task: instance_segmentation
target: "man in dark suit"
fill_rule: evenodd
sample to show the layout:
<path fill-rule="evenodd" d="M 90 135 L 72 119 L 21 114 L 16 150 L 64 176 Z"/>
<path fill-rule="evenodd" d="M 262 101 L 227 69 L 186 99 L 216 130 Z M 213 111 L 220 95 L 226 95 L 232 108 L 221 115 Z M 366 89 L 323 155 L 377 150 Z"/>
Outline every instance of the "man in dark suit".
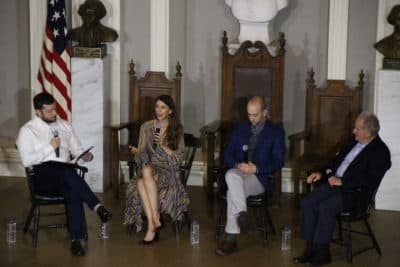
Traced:
<path fill-rule="evenodd" d="M 248 100 L 247 110 L 249 122 L 238 123 L 233 130 L 230 141 L 225 150 L 224 157 L 225 164 L 230 168 L 225 176 L 228 189 L 227 194 L 227 221 L 225 229 L 227 236 L 226 240 L 220 244 L 216 252 L 217 255 L 227 255 L 237 250 L 237 243 L 236 238 L 240 231 L 252 228 L 252 226 L 246 212 L 247 211 L 246 200 L 248 196 L 260 194 L 268 189 L 270 174 L 282 168 L 284 161 L 284 153 L 285 149 L 283 129 L 273 124 L 267 120 L 268 112 L 263 98 L 256 96 Z"/>
<path fill-rule="evenodd" d="M 381 139 L 378 134 L 380 128 L 378 118 L 370 112 L 363 112 L 356 119 L 353 131 L 355 137 L 336 157 L 330 164 L 318 172 L 314 172 L 307 177 L 307 183 L 311 184 L 318 181 L 319 185 L 302 201 L 302 205 L 301 238 L 307 241 L 305 252 L 299 257 L 293 259 L 298 263 L 310 263 L 317 266 L 329 263 L 331 260 L 329 246 L 335 226 L 337 213 L 354 208 L 354 189 L 361 187 L 369 194 L 373 194 L 377 189 L 386 171 L 391 167 L 390 152 L 387 146 Z"/>

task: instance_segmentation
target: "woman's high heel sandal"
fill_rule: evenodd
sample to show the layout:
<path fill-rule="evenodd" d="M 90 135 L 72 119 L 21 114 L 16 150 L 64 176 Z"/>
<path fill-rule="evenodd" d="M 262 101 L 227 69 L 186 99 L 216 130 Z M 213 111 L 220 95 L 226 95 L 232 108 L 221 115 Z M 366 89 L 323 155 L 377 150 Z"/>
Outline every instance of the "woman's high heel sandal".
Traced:
<path fill-rule="evenodd" d="M 138 244 L 141 245 L 150 245 L 154 243 L 154 242 L 158 242 L 159 240 L 159 232 L 157 231 L 155 231 L 155 234 L 153 239 L 149 241 L 144 240 L 144 239 L 139 241 Z"/>

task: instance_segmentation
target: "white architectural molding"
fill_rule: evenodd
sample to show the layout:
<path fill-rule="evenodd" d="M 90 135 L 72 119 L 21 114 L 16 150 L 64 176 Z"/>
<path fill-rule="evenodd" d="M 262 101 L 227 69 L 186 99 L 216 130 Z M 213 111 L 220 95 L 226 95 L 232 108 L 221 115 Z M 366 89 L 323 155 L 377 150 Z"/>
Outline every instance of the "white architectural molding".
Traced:
<path fill-rule="evenodd" d="M 42 48 L 44 32 L 46 22 L 47 12 L 47 0 L 29 0 L 29 14 L 30 36 L 30 83 L 31 95 L 30 99 L 32 100 L 34 95 L 39 92 L 39 88 L 41 88 L 41 86 L 37 79 L 37 76 L 39 67 Z M 35 116 L 34 115 L 34 111 L 32 106 L 31 111 L 31 117 Z"/>
<path fill-rule="evenodd" d="M 170 23 L 169 18 L 170 0 L 151 0 L 151 55 L 150 53 L 151 62 L 150 67 L 151 71 L 163 71 L 168 75 L 169 65 L 169 27 Z"/>
<path fill-rule="evenodd" d="M 328 66 L 327 79 L 340 80 L 346 80 L 347 47 L 348 21 L 349 0 L 330 0 L 329 11 L 329 26 L 328 49 Z"/>
<path fill-rule="evenodd" d="M 120 60 L 121 56 L 120 47 L 120 40 L 121 36 L 120 29 L 120 0 L 102 0 L 102 2 L 106 8 L 107 12 L 106 16 L 101 20 L 101 23 L 116 30 L 119 35 L 119 37 L 115 42 L 107 44 L 107 51 L 111 58 L 111 123 L 116 124 L 120 122 L 120 93 L 121 81 Z M 83 23 L 78 13 L 79 6 L 86 0 L 72 0 L 72 5 L 71 10 L 72 16 L 72 28 L 78 27 Z"/>

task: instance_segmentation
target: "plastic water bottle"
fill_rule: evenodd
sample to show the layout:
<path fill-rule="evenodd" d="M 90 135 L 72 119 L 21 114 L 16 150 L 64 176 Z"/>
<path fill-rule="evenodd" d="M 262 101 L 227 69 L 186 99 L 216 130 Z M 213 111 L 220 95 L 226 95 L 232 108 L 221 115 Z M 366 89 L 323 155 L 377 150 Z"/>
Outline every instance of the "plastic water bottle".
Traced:
<path fill-rule="evenodd" d="M 285 226 L 282 230 L 281 245 L 281 250 L 283 251 L 287 251 L 291 249 L 291 230 L 289 226 Z"/>
<path fill-rule="evenodd" d="M 9 217 L 7 223 L 7 232 L 6 230 L 7 242 L 8 244 L 12 244 L 16 243 L 16 222 L 15 218 L 11 217 Z"/>
<path fill-rule="evenodd" d="M 191 233 L 190 237 L 191 245 L 195 245 L 199 244 L 199 234 L 200 227 L 199 223 L 195 220 L 193 220 L 191 224 Z"/>
<path fill-rule="evenodd" d="M 100 239 L 108 239 L 109 237 L 109 227 L 108 223 L 102 223 L 100 229 Z"/>

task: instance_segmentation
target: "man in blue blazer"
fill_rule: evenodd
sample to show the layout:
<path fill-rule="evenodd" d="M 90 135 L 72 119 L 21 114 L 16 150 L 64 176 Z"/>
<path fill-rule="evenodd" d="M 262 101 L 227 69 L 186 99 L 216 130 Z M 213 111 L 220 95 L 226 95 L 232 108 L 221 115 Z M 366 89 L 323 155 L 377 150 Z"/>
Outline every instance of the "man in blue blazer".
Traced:
<path fill-rule="evenodd" d="M 227 194 L 227 220 L 225 231 L 228 237 L 221 243 L 216 251 L 216 255 L 227 255 L 237 250 L 237 243 L 236 238 L 241 230 L 245 230 L 251 227 L 250 221 L 247 215 L 246 199 L 248 196 L 260 194 L 267 190 L 269 183 L 269 175 L 283 167 L 285 146 L 284 141 L 284 132 L 282 128 L 275 125 L 266 119 L 268 114 L 263 97 L 255 96 L 250 99 L 247 105 L 247 110 L 249 122 L 240 123 L 234 127 L 229 143 L 226 148 L 224 154 L 224 163 L 230 168 L 225 176 L 228 189 Z"/>
<path fill-rule="evenodd" d="M 298 263 L 310 263 L 314 266 L 326 264 L 331 261 L 329 246 L 333 233 L 336 221 L 336 214 L 344 210 L 348 210 L 353 208 L 355 203 L 354 198 L 354 189 L 362 187 L 367 196 L 375 193 L 385 173 L 391 166 L 390 152 L 387 146 L 381 139 L 378 134 L 380 128 L 378 118 L 370 112 L 363 112 L 356 119 L 353 131 L 355 138 L 336 157 L 330 164 L 318 172 L 314 172 L 307 177 L 307 183 L 312 183 L 317 181 L 321 184 L 315 188 L 302 202 L 301 238 L 307 241 L 307 245 L 303 255 L 293 260 Z"/>

